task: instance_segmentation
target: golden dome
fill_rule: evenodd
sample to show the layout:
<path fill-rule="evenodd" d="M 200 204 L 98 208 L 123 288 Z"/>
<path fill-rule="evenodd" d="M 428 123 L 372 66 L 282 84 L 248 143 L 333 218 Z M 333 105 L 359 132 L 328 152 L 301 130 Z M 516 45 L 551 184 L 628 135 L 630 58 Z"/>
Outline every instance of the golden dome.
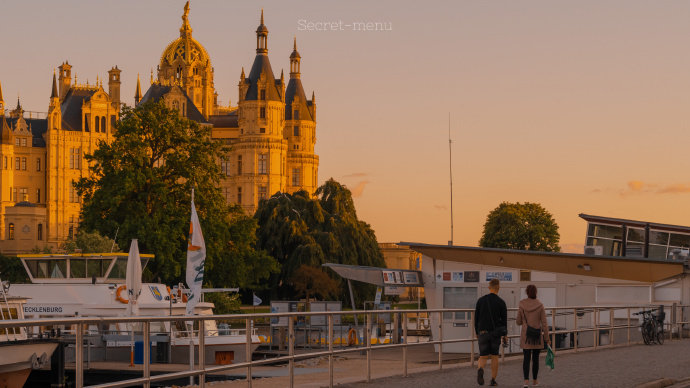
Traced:
<path fill-rule="evenodd" d="M 192 30 L 188 21 L 189 3 L 187 0 L 182 17 L 183 22 L 180 31 L 180 37 L 169 44 L 163 52 L 160 63 L 162 68 L 165 65 L 171 65 L 180 57 L 185 63 L 190 64 L 197 62 L 204 64 L 210 63 L 210 59 L 208 53 L 202 45 L 192 37 Z"/>

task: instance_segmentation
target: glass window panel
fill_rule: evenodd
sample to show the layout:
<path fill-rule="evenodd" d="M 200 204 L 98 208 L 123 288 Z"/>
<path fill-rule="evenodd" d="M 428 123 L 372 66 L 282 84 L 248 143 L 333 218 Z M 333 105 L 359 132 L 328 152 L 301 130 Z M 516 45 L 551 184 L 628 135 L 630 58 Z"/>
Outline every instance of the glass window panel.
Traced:
<path fill-rule="evenodd" d="M 76 259 L 72 258 L 74 259 L 70 259 L 70 278 L 86 278 L 86 259 Z"/>
<path fill-rule="evenodd" d="M 690 247 L 690 235 L 671 233 L 670 238 L 670 244 L 668 244 L 672 246 L 683 247 Z"/>
<path fill-rule="evenodd" d="M 629 228 L 628 231 L 628 236 L 627 240 L 629 241 L 638 242 L 644 242 L 644 229 L 633 228 Z"/>
<path fill-rule="evenodd" d="M 643 257 L 644 251 L 643 252 L 644 247 L 643 244 L 637 243 L 632 243 L 628 242 L 627 247 L 626 256 L 631 257 Z"/>
<path fill-rule="evenodd" d="M 649 249 L 649 258 L 665 259 L 666 258 L 667 248 L 666 246 L 656 245 L 650 244 Z"/>
<path fill-rule="evenodd" d="M 650 231 L 650 238 L 649 242 L 652 244 L 667 245 L 668 241 L 669 233 L 665 232 Z"/>
<path fill-rule="evenodd" d="M 621 242 L 615 240 L 601 239 L 593 238 L 590 245 L 599 246 L 603 246 L 603 255 L 608 256 L 620 256 L 620 248 Z"/>
<path fill-rule="evenodd" d="M 445 308 L 475 308 L 477 297 L 477 287 L 444 287 L 443 306 Z M 455 319 L 458 320 L 470 319 L 468 313 L 467 315 L 463 312 L 455 312 Z M 444 320 L 450 320 L 452 317 L 452 313 L 444 313 Z"/>
<path fill-rule="evenodd" d="M 618 226 L 600 225 L 594 225 L 594 230 L 592 235 L 599 237 L 618 239 L 622 239 L 622 227 Z"/>
<path fill-rule="evenodd" d="M 90 278 L 93 276 L 99 277 L 103 277 L 113 259 L 105 259 L 107 260 L 99 259 L 89 259 L 87 262 L 87 277 Z"/>
<path fill-rule="evenodd" d="M 125 257 L 121 257 L 116 259 L 116 261 L 110 274 L 109 275 L 109 279 L 125 279 L 126 277 L 126 270 L 127 258 Z"/>
<path fill-rule="evenodd" d="M 61 259 L 57 260 L 50 260 L 48 263 L 50 272 L 49 273 L 49 278 L 65 278 L 65 274 L 67 269 L 66 259 Z"/>

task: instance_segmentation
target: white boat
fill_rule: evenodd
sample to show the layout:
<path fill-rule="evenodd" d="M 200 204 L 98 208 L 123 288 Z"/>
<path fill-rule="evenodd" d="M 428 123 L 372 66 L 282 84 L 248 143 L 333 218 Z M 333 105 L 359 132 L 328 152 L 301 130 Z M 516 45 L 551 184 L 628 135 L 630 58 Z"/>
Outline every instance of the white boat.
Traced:
<path fill-rule="evenodd" d="M 12 292 L 32 298 L 23 306 L 23 313 L 28 318 L 87 317 L 126 317 L 127 295 L 125 280 L 128 253 L 108 253 L 104 254 L 18 255 L 30 278 L 31 284 L 12 284 Z M 91 361 L 129 361 L 132 335 L 128 324 L 112 324 L 107 327 L 90 326 L 86 335 L 88 348 L 87 355 Z M 242 329 L 218 329 L 215 319 L 205 322 L 205 364 L 224 364 L 246 361 L 246 331 Z M 184 323 L 151 322 L 152 359 L 156 362 L 188 363 L 190 335 Z M 139 316 L 185 316 L 186 298 L 184 290 L 172 289 L 161 283 L 144 283 L 138 300 Z M 195 315 L 213 315 L 213 303 L 202 302 L 195 305 Z M 252 353 L 260 345 L 259 337 L 252 331 L 250 349 Z M 141 254 L 142 268 L 154 255 Z M 198 346 L 198 336 L 193 333 L 191 341 Z M 140 332 L 135 331 L 135 341 L 141 340 Z M 70 354 L 69 348 L 65 356 L 69 360 L 74 356 Z"/>
<path fill-rule="evenodd" d="M 50 357 L 58 345 L 56 340 L 36 339 L 29 338 L 25 329 L 18 327 L 10 328 L 0 328 L 0 387 L 7 388 L 19 388 L 23 386 L 32 370 L 44 367 L 49 364 Z M 0 280 L 0 321 L 24 319 L 22 306 L 26 303 L 26 298 L 7 295 L 4 285 Z"/>

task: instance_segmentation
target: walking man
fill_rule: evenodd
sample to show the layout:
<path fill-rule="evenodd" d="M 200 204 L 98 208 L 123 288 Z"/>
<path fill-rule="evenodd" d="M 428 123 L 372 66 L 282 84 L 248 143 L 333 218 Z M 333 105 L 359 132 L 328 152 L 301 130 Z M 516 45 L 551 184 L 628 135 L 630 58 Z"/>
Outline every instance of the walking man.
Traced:
<path fill-rule="evenodd" d="M 505 302 L 497 295 L 500 288 L 500 283 L 498 279 L 492 279 L 489 283 L 489 289 L 490 293 L 478 299 L 475 310 L 475 331 L 477 335 L 480 354 L 477 373 L 477 381 L 479 385 L 484 385 L 484 369 L 490 356 L 491 360 L 491 380 L 489 385 L 494 386 L 498 385 L 496 381 L 498 370 L 498 358 L 500 345 L 502 340 L 507 334 L 507 308 Z"/>

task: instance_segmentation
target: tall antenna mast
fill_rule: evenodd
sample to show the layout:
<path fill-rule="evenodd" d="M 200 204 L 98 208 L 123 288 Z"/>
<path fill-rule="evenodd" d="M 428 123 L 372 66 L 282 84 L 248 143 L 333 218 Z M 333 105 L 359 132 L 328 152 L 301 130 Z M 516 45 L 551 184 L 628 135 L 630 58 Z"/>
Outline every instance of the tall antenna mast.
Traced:
<path fill-rule="evenodd" d="M 449 152 L 449 161 L 450 183 L 450 239 L 448 243 L 449 247 L 453 245 L 453 235 L 454 237 L 453 228 L 453 185 L 452 162 L 452 148 L 451 144 L 452 144 L 450 128 L 450 113 L 449 111 L 448 130 Z"/>

